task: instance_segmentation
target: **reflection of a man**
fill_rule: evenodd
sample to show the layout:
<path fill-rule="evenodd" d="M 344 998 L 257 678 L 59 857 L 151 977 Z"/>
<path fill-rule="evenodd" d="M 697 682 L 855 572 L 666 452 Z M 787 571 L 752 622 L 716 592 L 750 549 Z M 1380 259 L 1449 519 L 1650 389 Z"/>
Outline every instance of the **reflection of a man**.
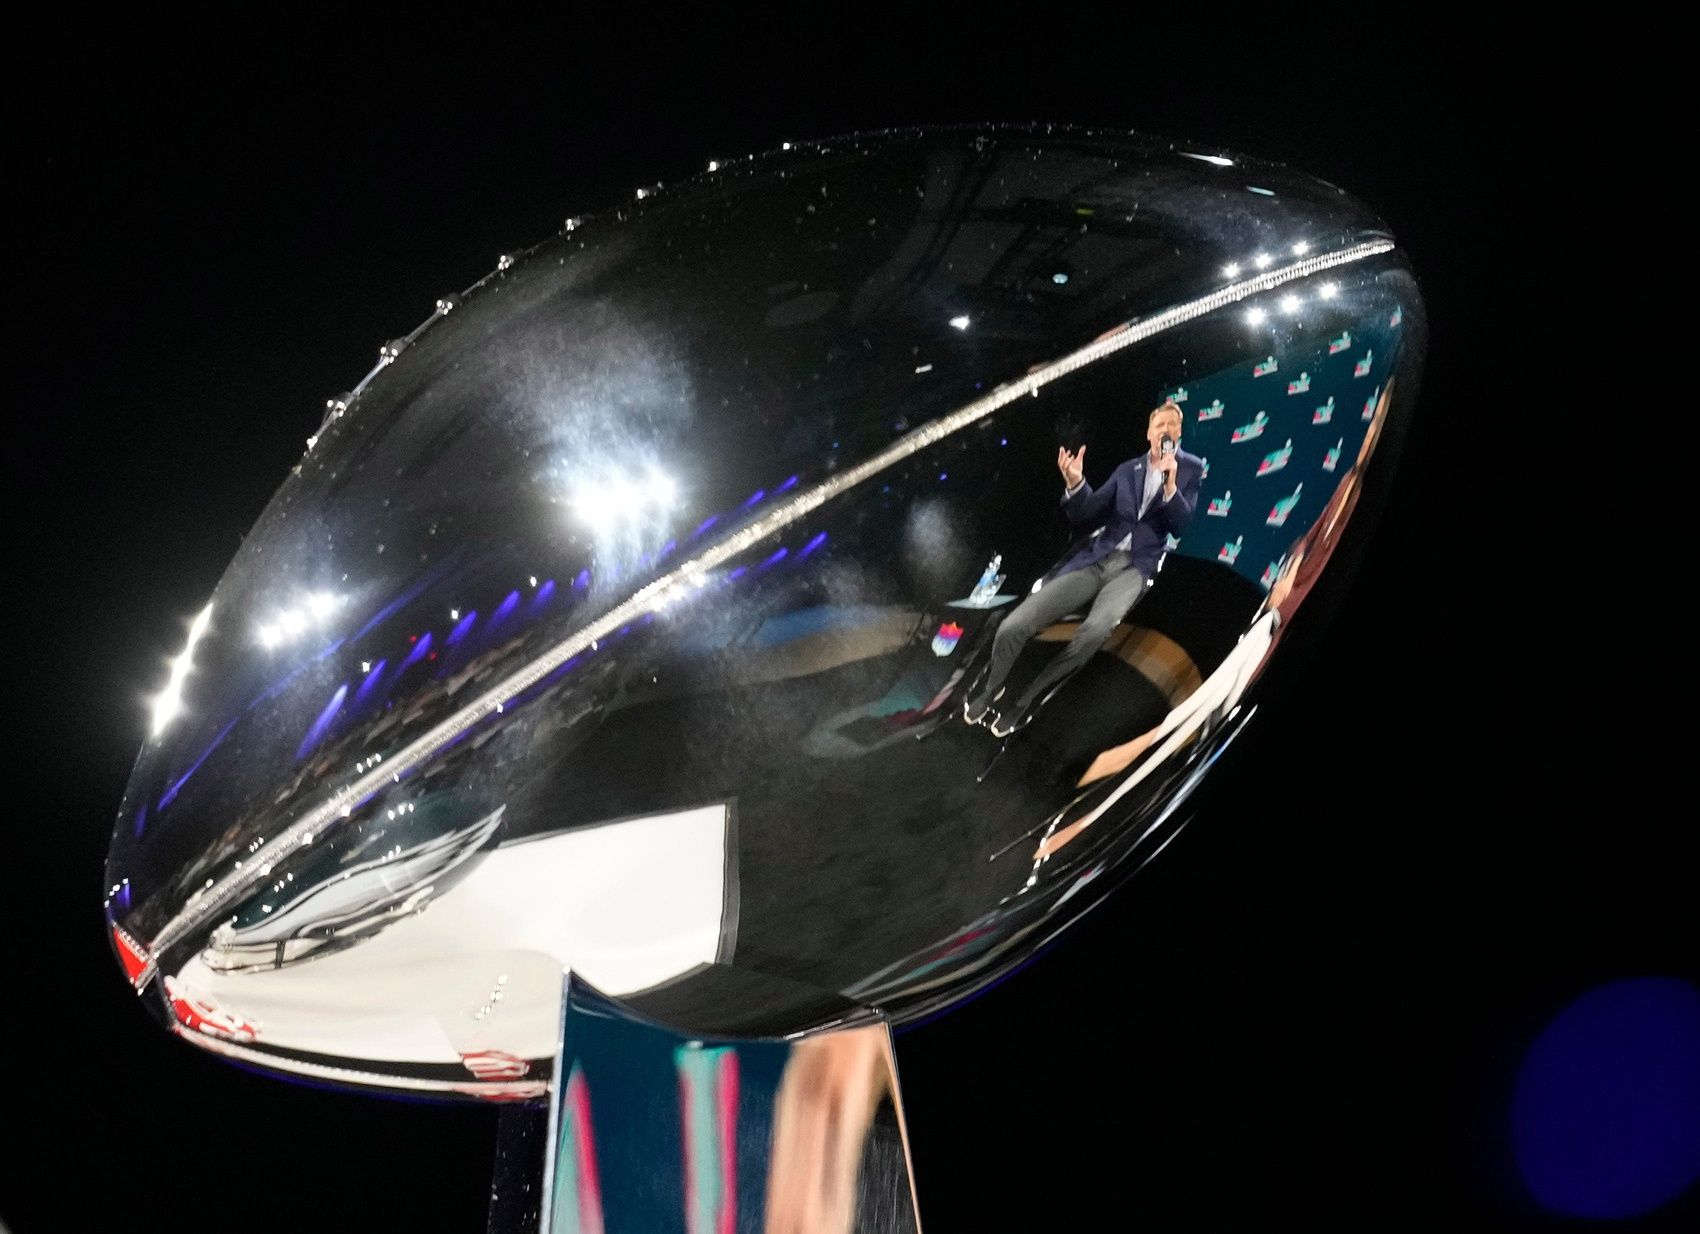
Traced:
<path fill-rule="evenodd" d="M 1204 460 L 1178 449 L 1184 418 L 1173 400 L 1167 400 L 1148 414 L 1148 453 L 1121 463 L 1102 487 L 1094 489 L 1084 478 L 1084 444 L 1074 453 L 1059 447 L 1057 465 L 1066 483 L 1061 507 L 1075 525 L 1101 524 L 1091 540 L 1053 569 L 1033 592 L 1008 615 L 995 636 L 988 673 L 978 692 L 964 703 L 964 718 L 971 724 L 989 722 L 993 734 L 1004 737 L 1030 721 L 1035 703 L 1084 664 L 1145 592 L 1165 552 L 1167 536 L 1180 537 L 1193 519 Z M 1010 707 L 992 708 L 1023 645 L 1045 627 L 1089 606 L 1088 614 L 1066 647 Z"/>
<path fill-rule="evenodd" d="M 1132 740 L 1099 753 L 1078 782 L 1081 788 L 1127 769 L 1159 741 L 1165 745 L 1147 766 L 1148 770 L 1212 720 L 1230 711 L 1267 665 L 1281 634 L 1333 553 L 1358 501 L 1364 467 L 1373 453 L 1389 408 L 1394 382 L 1390 379 L 1380 396 L 1358 455 L 1318 518 L 1288 552 L 1266 598 L 1232 652 L 1199 688 L 1175 707 L 1160 724 Z M 1045 838 L 1034 854 L 1036 861 L 1052 855 L 1084 831 L 1108 802 Z M 1138 773 L 1116 791 L 1124 792 L 1140 778 Z"/>

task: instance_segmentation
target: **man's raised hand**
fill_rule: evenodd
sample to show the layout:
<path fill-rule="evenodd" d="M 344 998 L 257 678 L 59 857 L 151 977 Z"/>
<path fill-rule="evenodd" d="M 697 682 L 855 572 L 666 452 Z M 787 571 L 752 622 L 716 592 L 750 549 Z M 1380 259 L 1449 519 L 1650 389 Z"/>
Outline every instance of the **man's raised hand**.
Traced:
<path fill-rule="evenodd" d="M 1086 446 L 1082 445 L 1077 452 L 1071 453 L 1064 447 L 1059 447 L 1057 460 L 1057 464 L 1067 487 L 1071 489 L 1081 483 L 1083 478 L 1083 463 Z"/>

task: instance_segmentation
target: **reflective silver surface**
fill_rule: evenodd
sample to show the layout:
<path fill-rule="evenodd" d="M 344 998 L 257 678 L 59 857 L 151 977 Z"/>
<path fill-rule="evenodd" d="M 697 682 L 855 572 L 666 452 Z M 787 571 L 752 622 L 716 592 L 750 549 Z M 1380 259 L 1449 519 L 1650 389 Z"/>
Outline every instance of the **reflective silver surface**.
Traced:
<path fill-rule="evenodd" d="M 568 974 L 555 1071 L 562 1081 L 553 1087 L 538 1223 L 506 1222 L 506 1229 L 537 1228 L 555 1234 L 679 1229 L 688 1234 L 721 1234 L 738 1229 L 776 1234 L 917 1234 L 920 1228 L 896 1064 L 888 1024 L 867 1012 L 793 1039 L 697 1037 L 645 1020 Z"/>
<path fill-rule="evenodd" d="M 1301 605 L 1383 490 L 1420 373 L 1425 327 L 1415 280 L 1385 227 L 1337 188 L 1271 164 L 1129 135 L 1004 127 L 893 132 L 804 145 L 733 164 L 565 228 L 452 297 L 341 397 L 235 558 L 180 654 L 116 820 L 106 909 L 124 971 L 178 1034 L 243 1061 L 338 1082 L 501 1098 L 541 1096 L 550 1068 L 563 965 L 638 1012 L 693 1032 L 800 1033 L 870 1005 L 900 1025 L 949 1006 L 1018 962 L 1174 837 L 1180 804 L 1248 718 L 1268 655 L 1305 622 Z M 995 698 L 982 689 L 1005 627 L 1007 677 Z"/>

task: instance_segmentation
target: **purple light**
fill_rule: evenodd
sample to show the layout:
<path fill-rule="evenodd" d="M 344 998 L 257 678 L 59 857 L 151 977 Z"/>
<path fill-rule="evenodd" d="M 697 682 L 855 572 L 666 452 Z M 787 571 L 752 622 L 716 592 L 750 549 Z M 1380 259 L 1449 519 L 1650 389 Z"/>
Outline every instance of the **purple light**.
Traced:
<path fill-rule="evenodd" d="M 588 589 L 591 579 L 589 569 L 582 569 L 574 578 L 572 585 L 572 591 L 579 592 Z M 551 581 L 544 586 L 552 587 L 553 583 Z"/>
<path fill-rule="evenodd" d="M 711 515 L 698 526 L 689 538 L 693 540 L 700 536 L 718 522 L 719 515 L 715 515 Z"/>
<path fill-rule="evenodd" d="M 491 620 L 490 627 L 492 629 L 501 624 L 512 612 L 519 602 L 520 592 L 516 589 L 511 591 L 494 613 Z"/>
<path fill-rule="evenodd" d="M 363 703 L 369 696 L 377 684 L 388 661 L 380 658 L 371 668 L 356 693 L 354 701 L 356 705 Z"/>
<path fill-rule="evenodd" d="M 582 652 L 573 656 L 549 673 L 532 687 L 509 700 L 505 705 L 505 711 L 515 710 L 536 698 L 583 661 L 588 653 Z"/>
<path fill-rule="evenodd" d="M 464 617 L 457 624 L 446 639 L 446 645 L 452 647 L 461 641 L 467 634 L 475 623 L 478 615 L 476 610 L 472 610 Z"/>
<path fill-rule="evenodd" d="M 1617 980 L 1587 991 L 1549 1023 L 1525 1054 L 1509 1114 L 1512 1145 L 1519 1169 L 1535 1200 L 1553 1212 L 1599 1220 L 1639 1216 L 1669 1202 L 1700 1178 L 1700 989 L 1682 977 L 1658 976 Z"/>
<path fill-rule="evenodd" d="M 823 532 L 818 534 L 807 542 L 799 552 L 799 558 L 809 555 L 811 553 L 827 540 L 827 533 Z"/>
<path fill-rule="evenodd" d="M 788 555 L 788 549 L 782 546 L 774 553 L 757 567 L 760 571 L 771 567 Z"/>
<path fill-rule="evenodd" d="M 738 566 L 729 572 L 726 577 L 728 581 L 736 580 L 747 572 L 747 567 L 743 566 Z"/>
<path fill-rule="evenodd" d="M 940 482 L 942 482 L 948 479 L 948 472 L 941 472 L 938 478 Z"/>
<path fill-rule="evenodd" d="M 163 809 L 171 803 L 189 778 L 193 775 L 228 734 L 237 722 L 238 717 L 229 721 L 208 746 L 183 775 L 170 785 L 160 799 L 159 808 Z"/>
<path fill-rule="evenodd" d="M 352 636 L 355 641 L 361 638 L 403 607 L 416 599 L 434 582 L 441 578 L 451 564 L 445 560 L 395 600 L 383 608 Z"/>
<path fill-rule="evenodd" d="M 657 555 L 658 558 L 665 557 L 677 547 L 677 539 L 669 539 L 661 548 Z"/>
<path fill-rule="evenodd" d="M 1008 442 L 1007 436 L 1000 439 L 1000 446 L 1007 446 Z"/>
<path fill-rule="evenodd" d="M 131 890 L 128 880 L 124 879 L 120 885 L 119 889 L 114 897 L 114 901 L 120 911 L 128 911 L 131 905 Z"/>
<path fill-rule="evenodd" d="M 783 493 L 796 485 L 799 479 L 798 475 L 792 475 L 776 488 L 775 494 Z"/>
<path fill-rule="evenodd" d="M 552 578 L 540 585 L 532 600 L 530 607 L 532 614 L 547 605 L 555 587 L 555 582 Z"/>
<path fill-rule="evenodd" d="M 295 756 L 299 760 L 314 748 L 324 736 L 341 708 L 347 693 L 347 683 L 339 686 L 298 747 Z M 424 641 L 428 642 L 429 634 Z"/>
<path fill-rule="evenodd" d="M 403 672 L 426 654 L 430 647 L 432 639 L 432 635 L 428 630 L 422 637 L 418 638 L 410 652 L 400 667 Z"/>
<path fill-rule="evenodd" d="M 134 821 L 133 830 L 135 837 L 140 838 L 145 828 L 148 810 L 145 800 L 138 811 Z"/>
<path fill-rule="evenodd" d="M 746 509 L 749 508 L 760 501 L 765 495 L 765 490 L 759 489 L 741 505 Z"/>

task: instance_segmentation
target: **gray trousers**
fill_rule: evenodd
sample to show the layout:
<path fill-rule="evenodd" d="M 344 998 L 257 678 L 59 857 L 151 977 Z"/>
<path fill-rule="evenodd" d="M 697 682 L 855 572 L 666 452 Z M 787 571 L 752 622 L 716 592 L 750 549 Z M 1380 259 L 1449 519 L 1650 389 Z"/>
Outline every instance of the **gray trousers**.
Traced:
<path fill-rule="evenodd" d="M 1054 658 L 1021 696 L 1014 708 L 1003 708 L 1006 715 L 1014 716 L 1028 709 L 1052 687 L 1069 677 L 1098 650 L 1109 634 L 1145 593 L 1146 579 L 1132 564 L 1130 552 L 1117 549 L 1099 561 L 1056 577 L 1019 603 L 1002 622 L 994 639 L 988 675 L 979 697 L 989 700 L 997 694 L 1024 645 L 1041 630 L 1073 612 L 1090 611 L 1064 650 Z"/>

